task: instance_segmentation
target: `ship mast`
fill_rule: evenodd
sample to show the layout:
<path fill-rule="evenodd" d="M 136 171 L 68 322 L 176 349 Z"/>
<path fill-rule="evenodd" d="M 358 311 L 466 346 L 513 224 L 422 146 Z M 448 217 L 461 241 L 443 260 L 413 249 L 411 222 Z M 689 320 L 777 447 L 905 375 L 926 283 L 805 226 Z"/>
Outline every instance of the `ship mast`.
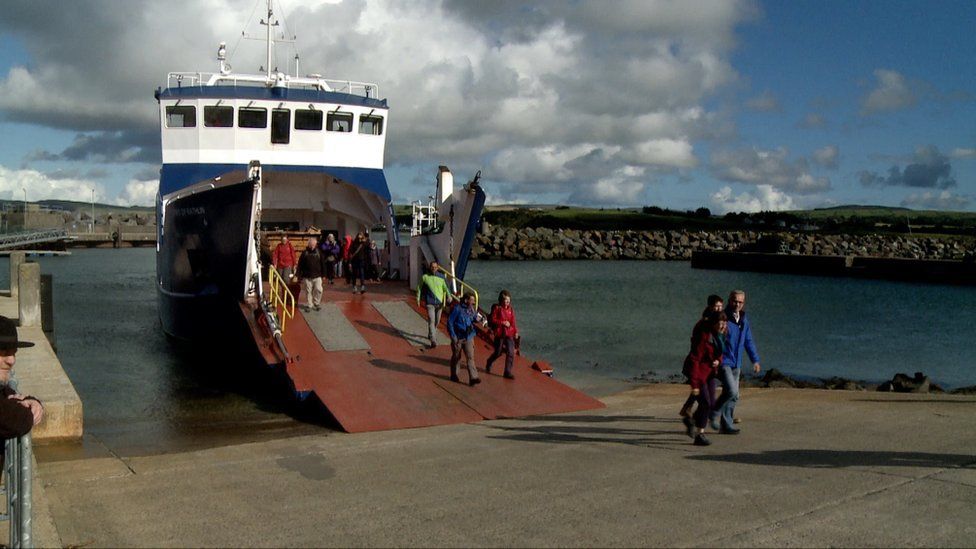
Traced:
<path fill-rule="evenodd" d="M 278 21 L 272 21 L 273 13 L 273 0 L 267 0 L 267 19 L 261 19 L 260 24 L 267 26 L 266 37 L 266 53 L 267 57 L 266 72 L 267 77 L 270 82 L 272 75 L 272 69 L 271 67 L 273 46 L 274 42 L 272 30 L 272 27 L 280 25 Z"/>

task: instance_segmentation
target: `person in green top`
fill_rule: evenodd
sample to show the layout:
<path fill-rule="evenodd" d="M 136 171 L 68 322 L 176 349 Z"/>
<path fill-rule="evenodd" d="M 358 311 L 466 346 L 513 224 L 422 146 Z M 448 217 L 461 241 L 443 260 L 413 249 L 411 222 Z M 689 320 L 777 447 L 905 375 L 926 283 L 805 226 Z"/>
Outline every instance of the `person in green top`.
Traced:
<path fill-rule="evenodd" d="M 436 347 L 435 333 L 440 320 L 444 307 L 450 296 L 445 278 L 438 273 L 439 265 L 435 260 L 429 264 L 427 273 L 423 275 L 417 289 L 417 303 L 420 304 L 422 299 L 426 306 L 428 318 L 428 336 L 430 341 L 429 348 Z"/>

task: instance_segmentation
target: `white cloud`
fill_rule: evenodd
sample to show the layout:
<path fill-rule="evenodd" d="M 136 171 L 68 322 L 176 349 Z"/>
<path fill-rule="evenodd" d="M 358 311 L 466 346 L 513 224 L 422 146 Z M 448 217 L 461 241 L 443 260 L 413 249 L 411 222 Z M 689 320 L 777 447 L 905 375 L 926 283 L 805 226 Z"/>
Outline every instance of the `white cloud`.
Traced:
<path fill-rule="evenodd" d="M 903 75 L 893 70 L 878 69 L 873 72 L 877 82 L 876 87 L 869 92 L 863 99 L 861 112 L 864 116 L 882 112 L 899 110 L 914 106 L 917 101 L 916 95 Z"/>
<path fill-rule="evenodd" d="M 976 158 L 976 148 L 955 148 L 950 152 L 949 156 L 962 159 Z"/>
<path fill-rule="evenodd" d="M 936 192 L 927 191 L 919 193 L 914 193 L 906 197 L 900 205 L 915 208 L 941 210 L 964 210 L 972 203 L 972 199 L 967 196 L 954 194 L 947 190 Z"/>
<path fill-rule="evenodd" d="M 762 184 L 756 186 L 754 190 L 734 195 L 731 186 L 725 186 L 710 196 L 712 205 L 721 213 L 736 212 L 743 212 L 750 213 L 762 211 L 777 211 L 798 209 L 792 197 L 770 185 Z"/>
<path fill-rule="evenodd" d="M 837 169 L 839 164 L 839 148 L 835 145 L 828 145 L 814 151 L 813 156 L 813 160 L 819 165 L 829 169 Z"/>
<path fill-rule="evenodd" d="M 96 188 L 96 199 L 104 196 L 104 190 L 101 185 L 87 179 L 70 177 L 62 178 L 53 178 L 39 171 L 28 169 L 12 170 L 0 165 L 0 199 L 13 200 L 24 200 L 24 188 L 27 192 L 27 200 L 33 202 L 49 199 L 69 200 L 87 202 L 91 200 L 91 189 Z"/>
<path fill-rule="evenodd" d="M 575 193 L 581 185 L 601 185 L 595 195 L 625 197 L 647 182 L 627 172 L 657 173 L 696 167 L 692 140 L 725 130 L 721 120 L 705 106 L 711 98 L 740 79 L 730 60 L 737 26 L 758 16 L 759 6 L 751 0 L 682 2 L 660 1 L 506 3 L 492 2 L 353 0 L 335 3 L 320 1 L 289 6 L 289 13 L 279 14 L 287 33 L 298 35 L 303 72 L 320 72 L 329 77 L 374 82 L 391 104 L 386 164 L 405 166 L 442 162 L 463 173 L 491 164 L 499 168 L 485 178 L 512 185 L 512 196 L 536 190 L 545 181 L 548 192 Z M 156 146 L 147 137 L 157 132 L 158 116 L 151 90 L 164 83 L 166 71 L 214 70 L 216 43 L 225 40 L 236 71 L 253 72 L 265 62 L 260 43 L 236 40 L 253 3 L 230 0 L 207 0 L 173 7 L 164 3 L 134 0 L 95 10 L 84 2 L 70 2 L 53 9 L 43 3 L 16 3 L 7 7 L 0 31 L 16 34 L 31 57 L 31 63 L 0 74 L 0 114 L 10 120 L 82 132 L 109 132 L 98 142 L 137 143 L 139 150 Z M 293 54 L 283 48 L 274 64 L 285 71 Z M 132 149 L 119 160 L 146 162 L 147 155 Z M 120 201 L 144 196 L 136 189 L 124 191 Z M 258 31 L 256 14 L 247 31 Z M 616 193 L 606 189 L 618 184 L 623 187 Z"/>
<path fill-rule="evenodd" d="M 115 204 L 126 206 L 151 206 L 155 204 L 155 200 L 159 184 L 159 180 L 152 180 L 144 181 L 132 180 L 126 184 L 122 192 L 115 200 Z"/>
<path fill-rule="evenodd" d="M 114 203 L 118 205 L 129 206 L 133 205 L 150 206 L 154 204 L 158 181 L 131 181 L 118 196 L 113 197 L 101 182 L 83 177 L 72 176 L 66 177 L 62 174 L 47 174 L 31 169 L 23 169 L 13 170 L 0 165 L 0 199 L 11 200 L 23 200 L 26 188 L 28 201 L 33 202 L 50 199 L 86 202 L 92 201 L 92 189 L 95 189 L 95 201 L 101 203 Z"/>
<path fill-rule="evenodd" d="M 758 149 L 720 150 L 712 154 L 710 168 L 714 176 L 724 181 L 753 184 L 758 186 L 767 185 L 781 189 L 807 194 L 827 191 L 832 187 L 828 177 L 816 177 L 810 173 L 809 162 L 803 157 L 791 160 L 788 151 L 784 148 L 769 150 Z"/>

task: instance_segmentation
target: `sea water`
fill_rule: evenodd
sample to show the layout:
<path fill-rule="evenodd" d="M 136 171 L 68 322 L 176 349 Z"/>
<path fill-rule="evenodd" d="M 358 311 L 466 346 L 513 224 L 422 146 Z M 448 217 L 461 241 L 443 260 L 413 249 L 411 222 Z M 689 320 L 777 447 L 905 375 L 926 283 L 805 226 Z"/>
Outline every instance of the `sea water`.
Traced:
<path fill-rule="evenodd" d="M 512 292 L 525 356 L 550 361 L 559 379 L 598 395 L 626 388 L 641 379 L 665 379 L 678 373 L 688 348 L 691 329 L 712 293 L 726 297 L 731 289 L 743 289 L 762 366 L 805 377 L 837 376 L 874 381 L 889 379 L 894 373 L 921 371 L 946 388 L 976 384 L 971 358 L 976 324 L 976 288 L 866 280 L 690 269 L 689 262 L 564 261 L 473 261 L 466 279 L 480 291 L 481 306 L 487 309 L 502 288 Z M 255 370 L 235 348 L 207 355 L 173 346 L 160 331 L 156 302 L 154 248 L 75 250 L 70 256 L 35 258 L 54 279 L 55 333 L 58 355 L 84 403 L 86 434 L 116 451 L 131 454 L 179 449 L 315 431 L 316 427 L 289 405 L 283 391 L 270 391 L 265 380 L 253 380 Z M 8 261 L 0 259 L 0 287 L 8 287 Z"/>

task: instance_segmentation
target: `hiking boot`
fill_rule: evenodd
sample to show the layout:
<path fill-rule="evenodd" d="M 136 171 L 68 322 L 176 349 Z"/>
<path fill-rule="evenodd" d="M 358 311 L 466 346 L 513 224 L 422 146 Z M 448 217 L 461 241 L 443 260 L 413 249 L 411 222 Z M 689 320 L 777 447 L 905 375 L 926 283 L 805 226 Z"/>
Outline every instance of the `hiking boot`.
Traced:
<path fill-rule="evenodd" d="M 707 446 L 711 444 L 707 437 L 702 433 L 699 433 L 694 439 L 693 444 L 697 446 Z"/>

